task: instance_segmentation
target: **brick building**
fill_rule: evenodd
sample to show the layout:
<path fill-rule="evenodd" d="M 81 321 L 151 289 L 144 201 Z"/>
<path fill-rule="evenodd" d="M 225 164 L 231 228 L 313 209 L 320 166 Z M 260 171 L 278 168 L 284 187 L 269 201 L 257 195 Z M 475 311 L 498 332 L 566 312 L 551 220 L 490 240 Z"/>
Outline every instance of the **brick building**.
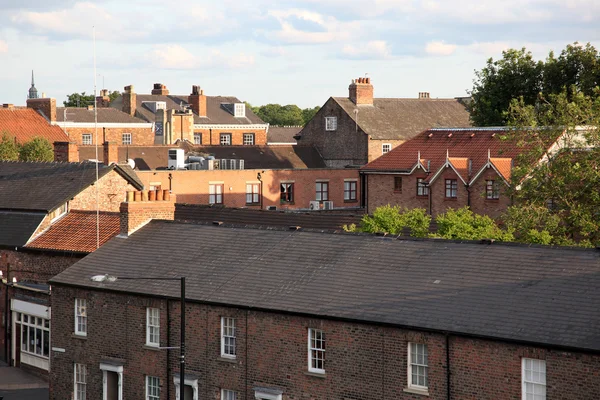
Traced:
<path fill-rule="evenodd" d="M 136 94 L 133 85 L 127 86 L 122 94 L 109 105 L 132 116 L 154 124 L 155 128 L 154 144 L 162 144 L 171 145 L 179 141 L 186 141 L 193 144 L 205 146 L 242 146 L 266 145 L 268 125 L 257 116 L 241 101 L 235 97 L 217 96 L 206 96 L 199 86 L 193 86 L 190 95 L 171 95 L 169 91 L 165 85 L 158 83 L 153 86 L 151 94 Z"/>
<path fill-rule="evenodd" d="M 374 89 L 370 78 L 359 78 L 351 82 L 348 97 L 331 97 L 300 132 L 298 144 L 315 146 L 329 167 L 343 168 L 347 165 L 363 165 L 375 159 L 415 136 L 424 130 L 435 127 L 467 127 L 471 125 L 468 112 L 465 107 L 465 98 L 445 99 L 431 99 L 428 93 L 420 93 L 417 99 L 397 98 L 375 98 L 373 94 Z"/>
<path fill-rule="evenodd" d="M 595 399 L 600 388 L 600 320 L 597 316 L 600 257 L 598 250 L 431 240 L 410 240 L 351 234 L 330 234 L 304 230 L 269 230 L 155 221 L 142 227 L 132 226 L 93 253 L 52 279 L 53 347 L 51 357 L 50 398 L 124 399 L 177 398 L 179 346 L 179 284 L 160 280 L 92 282 L 90 276 L 106 274 L 124 277 L 186 277 L 186 397 L 192 399 L 422 399 Z M 156 255 L 156 248 L 169 249 Z"/>
<path fill-rule="evenodd" d="M 48 124 L 48 115 L 52 116 L 52 110 L 46 107 L 47 103 L 54 104 L 55 111 L 55 99 L 38 99 L 28 99 L 27 102 L 28 107 L 16 107 L 11 104 L 3 104 L 0 110 L 0 136 L 6 133 L 18 143 L 23 144 L 38 136 L 46 139 L 51 143 L 69 141 L 68 137 L 60 128 Z M 54 110 L 54 118 L 56 114 Z"/>

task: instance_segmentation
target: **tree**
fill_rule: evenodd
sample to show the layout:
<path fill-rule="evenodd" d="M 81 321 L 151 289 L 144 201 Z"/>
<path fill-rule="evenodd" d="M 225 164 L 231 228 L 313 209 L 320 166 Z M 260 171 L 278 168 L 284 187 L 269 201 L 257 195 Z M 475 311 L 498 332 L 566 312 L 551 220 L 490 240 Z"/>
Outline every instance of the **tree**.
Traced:
<path fill-rule="evenodd" d="M 306 108 L 302 110 L 303 125 L 306 125 L 316 114 L 320 109 L 319 105 L 314 107 L 315 108 Z"/>
<path fill-rule="evenodd" d="M 18 161 L 19 157 L 19 150 L 20 146 L 19 145 L 14 138 L 9 135 L 8 132 L 4 131 L 0 140 L 0 160 Z"/>
<path fill-rule="evenodd" d="M 436 221 L 438 227 L 438 231 L 434 236 L 447 239 L 472 240 L 490 239 L 504 241 L 513 241 L 514 238 L 510 230 L 506 231 L 501 229 L 489 216 L 484 216 L 473 213 L 467 206 L 456 210 L 450 209 L 445 213 L 437 216 Z"/>
<path fill-rule="evenodd" d="M 271 125 L 278 126 L 304 126 L 316 113 L 321 108 L 319 107 L 301 109 L 296 105 L 288 105 L 282 106 L 278 104 L 268 104 L 266 105 L 253 107 L 248 103 L 246 103 L 247 107 L 251 108 L 253 112 L 263 120 Z"/>
<path fill-rule="evenodd" d="M 396 235 L 401 234 L 405 228 L 410 230 L 410 235 L 414 237 L 424 237 L 428 236 L 430 228 L 431 218 L 427 213 L 425 209 L 415 208 L 417 209 L 403 209 L 398 206 L 394 206 L 386 205 L 375 209 L 372 216 L 366 215 L 362 218 L 360 228 L 353 225 L 344 227 L 345 231 L 360 232 L 367 232 L 372 233 L 383 232 Z"/>
<path fill-rule="evenodd" d="M 32 161 L 51 162 L 54 158 L 53 147 L 47 139 L 40 137 L 35 137 L 30 141 L 21 146 L 19 156 L 20 161 Z"/>
<path fill-rule="evenodd" d="M 541 218 L 536 210 L 546 207 L 549 212 L 545 219 L 558 218 L 560 230 L 549 231 L 551 243 L 559 244 L 576 242 L 583 246 L 600 245 L 600 154 L 600 89 L 596 89 L 593 97 L 587 96 L 573 86 L 559 93 L 541 97 L 536 105 L 527 105 L 523 98 L 513 100 L 509 110 L 509 122 L 515 129 L 508 132 L 508 137 L 514 139 L 522 150 L 512 174 L 511 190 L 517 206 L 522 209 L 510 212 L 534 220 Z M 527 237 L 528 229 L 540 230 L 533 225 L 523 224 L 523 229 L 516 225 L 517 237 Z"/>
<path fill-rule="evenodd" d="M 118 91 L 113 91 L 109 93 L 109 97 L 110 103 L 122 94 Z"/>
<path fill-rule="evenodd" d="M 566 237 L 566 230 L 561 221 L 560 217 L 549 210 L 548 207 L 531 204 L 524 204 L 522 205 L 509 207 L 502 218 L 507 229 L 514 232 L 515 240 L 519 242 L 536 244 L 553 245 L 568 245 L 575 243 Z"/>
<path fill-rule="evenodd" d="M 86 107 L 92 105 L 93 107 L 95 97 L 93 93 L 86 96 L 86 92 L 82 92 L 80 93 L 73 93 L 67 96 L 67 100 L 63 101 L 64 107 Z M 122 94 L 117 91 L 113 91 L 108 94 L 109 100 L 112 102 L 116 98 Z"/>
<path fill-rule="evenodd" d="M 546 94 L 557 94 L 562 92 L 565 88 L 569 89 L 573 87 L 587 96 L 594 96 L 594 89 L 600 85 L 600 56 L 597 50 L 589 43 L 584 46 L 575 43 L 569 45 L 563 50 L 557 59 L 551 51 L 545 63 L 543 78 L 542 91 Z M 569 99 L 572 99 L 573 92 L 569 93 Z"/>

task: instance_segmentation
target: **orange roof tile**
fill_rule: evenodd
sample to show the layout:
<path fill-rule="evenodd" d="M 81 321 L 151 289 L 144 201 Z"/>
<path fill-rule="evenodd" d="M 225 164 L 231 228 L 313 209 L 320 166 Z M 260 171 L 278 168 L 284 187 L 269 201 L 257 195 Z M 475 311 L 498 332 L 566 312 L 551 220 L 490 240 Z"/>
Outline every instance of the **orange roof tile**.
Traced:
<path fill-rule="evenodd" d="M 506 181 L 510 181 L 512 169 L 512 164 L 513 160 L 509 158 L 490 158 L 490 161 Z"/>
<path fill-rule="evenodd" d="M 51 125 L 46 119 L 33 109 L 27 108 L 0 108 L 0 136 L 5 130 L 11 136 L 15 138 L 21 144 L 29 141 L 37 136 L 43 137 L 52 143 L 56 141 L 69 141 L 68 137 L 60 127 Z"/>
<path fill-rule="evenodd" d="M 75 210 L 68 213 L 68 214 L 31 242 L 24 247 L 31 248 L 83 252 L 92 252 L 96 250 L 96 211 L 83 211 Z M 120 218 L 119 213 L 100 212 L 100 246 L 107 241 L 118 234 L 120 230 Z"/>
<path fill-rule="evenodd" d="M 469 159 L 467 158 L 463 158 L 449 157 L 448 159 L 449 163 L 450 163 L 465 182 L 468 182 L 470 173 L 469 168 Z"/>

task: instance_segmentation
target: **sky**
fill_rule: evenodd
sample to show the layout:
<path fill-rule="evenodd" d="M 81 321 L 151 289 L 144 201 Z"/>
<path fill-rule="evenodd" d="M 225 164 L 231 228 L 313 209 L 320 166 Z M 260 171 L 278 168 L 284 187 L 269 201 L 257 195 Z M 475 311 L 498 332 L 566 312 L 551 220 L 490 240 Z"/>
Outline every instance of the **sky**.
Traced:
<path fill-rule="evenodd" d="M 200 85 L 207 95 L 231 95 L 255 105 L 271 103 L 296 104 L 304 108 L 322 104 L 331 96 L 347 96 L 351 79 L 366 76 L 371 77 L 376 97 L 417 97 L 418 92 L 429 92 L 432 98 L 465 96 L 473 85 L 474 71 L 483 68 L 488 58 L 500 58 L 504 49 L 524 47 L 543 60 L 551 49 L 558 53 L 570 42 L 591 43 L 600 49 L 600 0 L 594 0 L 203 0 L 189 1 L 142 0 L 108 0 L 88 1 L 66 0 L 0 0 L 0 103 L 25 104 L 33 69 L 38 91 L 56 99 L 60 105 L 70 92 L 94 92 L 94 78 L 97 88 L 122 91 L 124 86 L 134 84 L 136 93 L 149 93 L 154 83 L 166 84 L 172 94 L 190 94 L 192 85 Z M 96 76 L 94 72 L 94 30 L 96 39 Z"/>

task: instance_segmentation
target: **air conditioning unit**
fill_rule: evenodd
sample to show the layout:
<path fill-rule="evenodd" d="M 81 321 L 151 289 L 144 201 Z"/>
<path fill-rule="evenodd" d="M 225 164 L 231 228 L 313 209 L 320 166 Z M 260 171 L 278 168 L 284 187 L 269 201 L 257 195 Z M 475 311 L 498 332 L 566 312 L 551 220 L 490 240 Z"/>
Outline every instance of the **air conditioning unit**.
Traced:
<path fill-rule="evenodd" d="M 323 204 L 323 209 L 326 210 L 332 210 L 334 208 L 333 203 L 333 201 L 324 201 Z"/>
<path fill-rule="evenodd" d="M 318 201 L 310 201 L 309 208 L 311 210 L 319 210 L 320 208 L 320 202 Z"/>
<path fill-rule="evenodd" d="M 272 206 L 268 206 L 267 205 L 266 210 L 272 211 L 276 211 L 277 210 L 277 206 L 271 205 Z"/>
<path fill-rule="evenodd" d="M 168 149 L 168 169 L 185 169 L 185 158 L 184 149 L 177 148 L 175 149 Z"/>

